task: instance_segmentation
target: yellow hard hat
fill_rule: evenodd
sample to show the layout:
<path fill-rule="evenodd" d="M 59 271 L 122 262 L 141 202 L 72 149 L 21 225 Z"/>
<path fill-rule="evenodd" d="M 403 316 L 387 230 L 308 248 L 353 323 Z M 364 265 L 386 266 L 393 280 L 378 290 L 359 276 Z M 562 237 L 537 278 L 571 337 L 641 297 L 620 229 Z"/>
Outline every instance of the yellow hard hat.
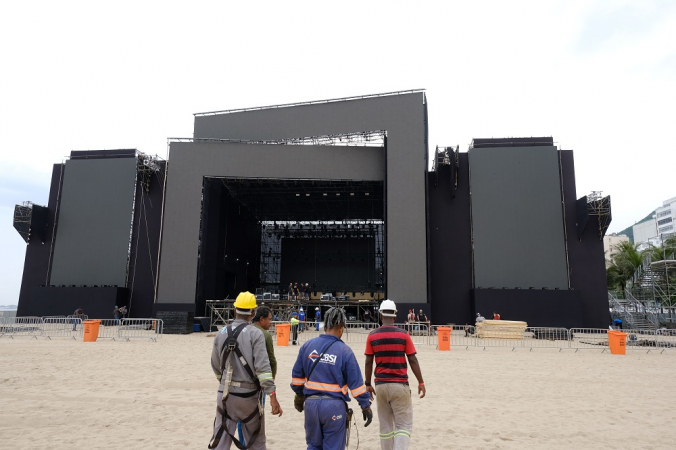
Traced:
<path fill-rule="evenodd" d="M 234 303 L 234 308 L 245 309 L 253 309 L 257 307 L 255 295 L 247 291 L 248 292 L 241 292 Z"/>

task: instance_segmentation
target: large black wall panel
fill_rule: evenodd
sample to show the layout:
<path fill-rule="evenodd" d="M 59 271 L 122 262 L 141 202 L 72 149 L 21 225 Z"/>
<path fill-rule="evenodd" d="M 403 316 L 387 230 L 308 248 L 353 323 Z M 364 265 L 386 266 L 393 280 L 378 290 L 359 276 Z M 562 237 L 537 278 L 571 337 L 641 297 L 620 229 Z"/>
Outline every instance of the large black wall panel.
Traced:
<path fill-rule="evenodd" d="M 472 294 L 475 313 L 480 313 L 487 318 L 492 318 L 494 312 L 498 312 L 503 320 L 525 321 L 531 327 L 557 327 L 570 328 L 583 326 L 581 292 L 572 290 L 555 290 L 473 289 Z"/>
<path fill-rule="evenodd" d="M 47 222 L 44 233 L 44 245 L 40 239 L 31 240 L 27 245 L 25 260 L 17 313 L 18 316 L 43 315 L 40 310 L 39 303 L 34 302 L 32 298 L 32 288 L 47 284 L 53 227 L 63 166 L 62 164 L 55 164 L 53 168 L 49 195 L 48 206 Z"/>
<path fill-rule="evenodd" d="M 34 287 L 32 291 L 33 306 L 28 315 L 47 316 L 71 315 L 78 307 L 82 307 L 85 315 L 92 319 L 112 319 L 114 307 L 123 303 L 128 295 L 126 288 L 100 287 L 64 287 Z"/>
<path fill-rule="evenodd" d="M 453 180 L 454 172 L 450 166 L 439 166 L 438 171 L 439 182 L 438 187 L 434 187 L 434 173 L 428 174 L 429 180 L 428 185 L 429 255 L 430 285 L 432 313 L 431 320 L 437 324 L 455 323 L 463 324 L 472 320 L 472 311 L 470 301 L 470 292 L 472 288 L 472 255 L 470 217 L 469 171 L 468 153 L 459 153 L 458 186 L 457 190 L 453 191 Z"/>

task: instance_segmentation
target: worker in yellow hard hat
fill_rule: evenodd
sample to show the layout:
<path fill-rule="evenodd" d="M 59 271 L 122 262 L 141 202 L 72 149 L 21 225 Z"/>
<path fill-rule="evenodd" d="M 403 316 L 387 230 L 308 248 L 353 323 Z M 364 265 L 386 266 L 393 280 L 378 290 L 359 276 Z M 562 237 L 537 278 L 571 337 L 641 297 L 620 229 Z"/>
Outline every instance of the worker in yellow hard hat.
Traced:
<path fill-rule="evenodd" d="M 276 397 L 276 389 L 265 343 L 265 338 L 261 330 L 249 323 L 257 307 L 255 296 L 249 292 L 241 292 L 234 303 L 235 311 L 235 320 L 216 335 L 212 351 L 211 362 L 212 368 L 220 382 L 217 398 L 217 414 L 214 426 L 214 435 L 209 448 L 221 450 L 230 448 L 238 422 L 242 422 L 243 437 L 246 443 L 246 448 L 254 450 L 262 450 L 266 448 L 266 443 L 263 398 L 264 393 L 269 395 L 273 415 L 282 415 L 282 410 Z M 235 444 L 240 448 L 241 442 Z"/>

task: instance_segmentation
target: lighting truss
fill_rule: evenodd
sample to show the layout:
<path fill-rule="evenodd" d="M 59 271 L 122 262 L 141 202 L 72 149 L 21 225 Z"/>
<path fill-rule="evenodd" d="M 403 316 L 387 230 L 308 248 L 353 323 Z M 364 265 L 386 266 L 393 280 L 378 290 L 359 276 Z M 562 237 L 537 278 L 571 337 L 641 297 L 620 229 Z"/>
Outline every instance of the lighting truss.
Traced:
<path fill-rule="evenodd" d="M 358 96 L 321 100 L 274 105 L 257 107 L 235 109 L 207 112 L 199 113 L 195 113 L 194 116 L 204 116 L 226 114 L 236 113 L 241 112 L 283 108 L 290 107 L 307 105 L 320 104 L 357 100 L 380 97 L 402 95 L 414 93 L 424 93 L 426 89 L 414 89 L 410 90 L 396 91 L 391 92 Z"/>
<path fill-rule="evenodd" d="M 160 162 L 162 159 L 156 155 L 148 155 L 141 152 L 137 152 L 137 168 L 141 183 L 147 192 L 149 192 L 151 178 L 153 174 L 155 174 L 161 171 Z"/>
<path fill-rule="evenodd" d="M 587 210 L 590 217 L 598 217 L 599 233 L 599 239 L 602 239 L 606 232 L 610 224 L 611 218 L 610 196 L 602 197 L 602 191 L 592 191 L 587 197 Z"/>
<path fill-rule="evenodd" d="M 304 145 L 327 146 L 339 145 L 340 146 L 353 146 L 380 147 L 384 146 L 387 132 L 382 130 L 374 130 L 370 131 L 366 131 L 329 135 L 312 136 L 306 137 L 271 140 L 251 140 L 229 139 L 201 138 L 169 138 L 168 142 L 208 142 L 231 143 L 253 144 L 262 145 Z"/>

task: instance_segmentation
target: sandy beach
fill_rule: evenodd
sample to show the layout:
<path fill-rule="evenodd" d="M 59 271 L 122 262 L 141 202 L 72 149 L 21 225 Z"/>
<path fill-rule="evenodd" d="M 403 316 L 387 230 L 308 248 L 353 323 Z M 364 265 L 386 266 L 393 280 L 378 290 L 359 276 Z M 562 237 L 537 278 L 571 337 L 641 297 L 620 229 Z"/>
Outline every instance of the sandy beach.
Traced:
<path fill-rule="evenodd" d="M 633 448 L 673 448 L 673 425 L 676 419 L 676 397 L 672 384 L 676 370 L 676 349 L 664 354 L 633 352 L 621 357 L 596 350 L 581 351 L 548 349 L 525 350 L 466 348 L 453 348 L 448 352 L 439 352 L 432 346 L 418 346 L 419 358 L 428 391 L 426 399 L 414 398 L 414 426 L 411 449 Z M 213 337 L 201 333 L 183 336 L 165 335 L 159 342 L 139 341 L 134 342 L 53 340 L 3 337 L 0 341 L 0 445 L 2 449 L 205 449 L 211 436 L 217 384 L 209 363 Z M 285 414 L 280 418 L 267 414 L 267 437 L 269 449 L 305 449 L 302 415 L 293 410 L 293 393 L 289 387 L 291 367 L 297 355 L 298 346 L 275 347 L 280 369 L 277 378 L 278 396 Z M 364 429 L 361 415 L 357 416 L 359 449 L 379 449 L 377 415 L 372 425 Z M 363 343 L 350 344 L 363 368 Z M 350 449 L 357 449 L 357 434 L 353 428 Z"/>

